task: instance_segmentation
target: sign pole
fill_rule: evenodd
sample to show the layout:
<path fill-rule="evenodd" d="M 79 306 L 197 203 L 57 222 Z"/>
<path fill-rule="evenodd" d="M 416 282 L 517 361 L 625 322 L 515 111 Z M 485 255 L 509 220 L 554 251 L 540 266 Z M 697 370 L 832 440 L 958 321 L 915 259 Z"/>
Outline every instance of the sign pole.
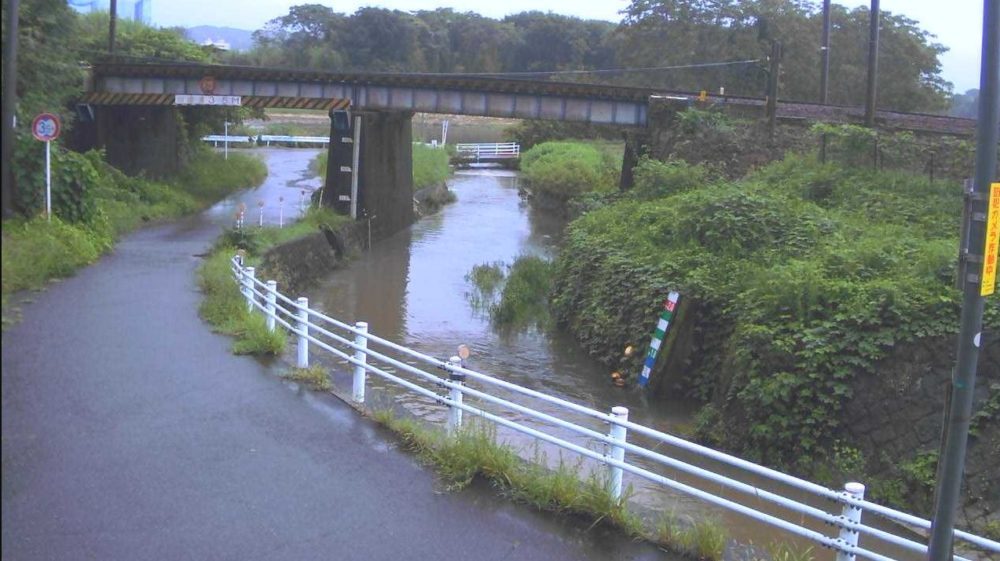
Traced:
<path fill-rule="evenodd" d="M 228 122 L 227 119 L 224 123 L 224 133 L 225 137 L 224 144 L 224 159 L 228 161 L 228 137 L 229 139 L 228 130 Z"/>
<path fill-rule="evenodd" d="M 47 219 L 50 223 L 51 221 L 51 162 L 50 149 L 51 141 L 47 140 L 45 143 L 46 148 L 45 155 L 45 166 L 46 188 L 46 211 Z"/>

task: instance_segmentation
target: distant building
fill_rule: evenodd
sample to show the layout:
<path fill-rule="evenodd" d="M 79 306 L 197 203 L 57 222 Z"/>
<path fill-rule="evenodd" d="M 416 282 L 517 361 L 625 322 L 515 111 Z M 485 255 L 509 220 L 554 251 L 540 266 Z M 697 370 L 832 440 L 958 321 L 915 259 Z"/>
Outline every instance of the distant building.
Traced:
<path fill-rule="evenodd" d="M 119 18 L 131 19 L 147 25 L 151 25 L 152 0 L 119 0 L 117 3 L 117 14 Z M 100 11 L 110 11 L 110 0 L 68 0 L 68 4 L 78 11 L 85 13 Z"/>

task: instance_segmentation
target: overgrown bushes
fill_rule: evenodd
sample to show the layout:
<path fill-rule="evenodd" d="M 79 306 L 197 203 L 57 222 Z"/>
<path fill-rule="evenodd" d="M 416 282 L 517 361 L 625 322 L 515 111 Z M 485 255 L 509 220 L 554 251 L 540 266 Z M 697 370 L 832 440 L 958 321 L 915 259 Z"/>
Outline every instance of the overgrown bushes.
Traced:
<path fill-rule="evenodd" d="M 699 304 L 689 375 L 691 394 L 714 402 L 723 415 L 706 416 L 701 435 L 722 438 L 720 444 L 771 464 L 806 467 L 823 456 L 841 431 L 840 413 L 856 376 L 875 375 L 875 366 L 895 344 L 957 332 L 959 299 L 953 285 L 961 191 L 957 183 L 929 182 L 926 178 L 823 165 L 810 158 L 789 157 L 738 183 L 668 188 L 661 179 L 650 180 L 668 196 L 646 200 L 633 197 L 589 213 L 571 224 L 557 267 L 553 302 L 557 321 L 569 326 L 589 352 L 609 363 L 618 360 L 621 347 L 646 340 L 666 291 L 675 289 Z M 1000 327 L 1000 306 L 991 302 L 986 324 Z M 739 417 L 741 424 L 718 425 Z M 638 358 L 628 370 L 638 372 Z"/>
<path fill-rule="evenodd" d="M 578 142 L 558 141 L 539 144 L 524 153 L 521 158 L 522 177 L 529 183 L 533 194 L 557 206 L 562 206 L 571 199 L 590 191 L 609 192 L 616 188 L 620 171 L 620 162 L 594 145 Z"/>
<path fill-rule="evenodd" d="M 53 146 L 52 208 L 53 216 L 51 224 L 44 218 L 44 169 L 32 163 L 40 159 L 38 148 L 41 142 L 18 142 L 15 158 L 15 172 L 18 178 L 20 207 L 26 211 L 28 217 L 8 219 L 3 222 L 2 284 L 3 312 L 7 317 L 8 296 L 16 291 L 41 287 L 48 279 L 63 277 L 92 262 L 112 247 L 118 236 L 147 221 L 173 217 L 191 212 L 239 188 L 255 185 L 267 175 L 263 162 L 244 156 L 232 155 L 227 163 L 218 155 L 206 151 L 200 154 L 182 176 L 168 184 L 127 176 L 105 162 L 100 152 L 77 153 Z"/>

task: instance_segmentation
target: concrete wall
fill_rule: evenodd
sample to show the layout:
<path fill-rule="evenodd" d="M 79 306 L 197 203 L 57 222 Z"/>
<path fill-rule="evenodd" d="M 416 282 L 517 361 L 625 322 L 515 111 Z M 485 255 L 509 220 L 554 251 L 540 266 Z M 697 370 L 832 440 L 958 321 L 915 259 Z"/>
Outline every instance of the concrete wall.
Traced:
<path fill-rule="evenodd" d="M 95 122 L 90 124 L 92 133 L 85 136 L 94 147 L 105 148 L 108 162 L 131 176 L 142 173 L 150 177 L 161 177 L 178 172 L 182 165 L 182 147 L 186 139 L 183 121 L 175 108 L 150 106 L 94 106 Z"/>
<path fill-rule="evenodd" d="M 412 176 L 412 114 L 407 112 L 370 112 L 362 115 L 358 184 L 358 219 L 367 222 L 370 218 L 374 237 L 381 238 L 410 226 L 415 221 Z M 351 172 L 342 172 L 341 167 L 351 167 L 353 144 L 341 141 L 354 135 L 352 130 L 332 131 L 323 204 L 345 215 L 350 211 Z"/>
<path fill-rule="evenodd" d="M 410 226 L 415 219 L 413 207 L 412 160 L 412 113 L 405 112 L 364 113 L 361 137 L 359 207 L 359 219 L 366 216 L 372 218 L 373 235 L 380 238 Z"/>
<path fill-rule="evenodd" d="M 922 453 L 937 452 L 941 436 L 946 396 L 950 387 L 955 358 L 955 337 L 942 337 L 917 344 L 899 345 L 891 356 L 882 361 L 876 376 L 859 376 L 852 384 L 853 393 L 843 416 L 849 437 L 847 443 L 861 450 L 871 471 L 878 475 L 892 479 L 905 475 L 900 469 Z M 989 398 L 1000 390 L 1000 335 L 995 334 L 986 341 L 980 356 L 973 411 L 981 412 L 969 441 L 960 510 L 960 527 L 980 528 L 988 519 L 1000 520 L 1000 473 L 996 465 L 1000 457 L 1000 419 L 986 415 L 984 408 Z M 933 496 L 917 493 L 909 498 L 926 516 L 931 513 Z"/>

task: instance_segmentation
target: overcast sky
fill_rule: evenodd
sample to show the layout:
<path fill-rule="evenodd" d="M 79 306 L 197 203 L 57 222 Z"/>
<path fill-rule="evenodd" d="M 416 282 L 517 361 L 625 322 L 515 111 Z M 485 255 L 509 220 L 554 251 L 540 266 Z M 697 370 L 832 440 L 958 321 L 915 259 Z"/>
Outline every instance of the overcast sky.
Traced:
<path fill-rule="evenodd" d="M 290 6 L 313 2 L 331 6 L 335 11 L 349 14 L 363 6 L 377 6 L 408 11 L 449 7 L 459 11 L 473 11 L 489 17 L 500 18 L 508 14 L 540 9 L 590 19 L 600 19 L 617 22 L 622 18 L 619 12 L 630 4 L 627 0 L 517 0 L 492 1 L 480 0 L 339 0 L 261 0 L 257 1 L 235 0 L 153 0 L 152 19 L 156 25 L 190 27 L 200 25 L 224 26 L 250 30 L 260 29 L 267 20 L 286 14 Z M 903 14 L 919 22 L 921 26 L 936 36 L 938 41 L 950 50 L 941 57 L 944 78 L 952 82 L 959 93 L 979 86 L 979 65 L 983 0 L 882 0 L 881 9 Z M 833 0 L 837 3 L 850 7 L 869 4 L 864 1 Z"/>

